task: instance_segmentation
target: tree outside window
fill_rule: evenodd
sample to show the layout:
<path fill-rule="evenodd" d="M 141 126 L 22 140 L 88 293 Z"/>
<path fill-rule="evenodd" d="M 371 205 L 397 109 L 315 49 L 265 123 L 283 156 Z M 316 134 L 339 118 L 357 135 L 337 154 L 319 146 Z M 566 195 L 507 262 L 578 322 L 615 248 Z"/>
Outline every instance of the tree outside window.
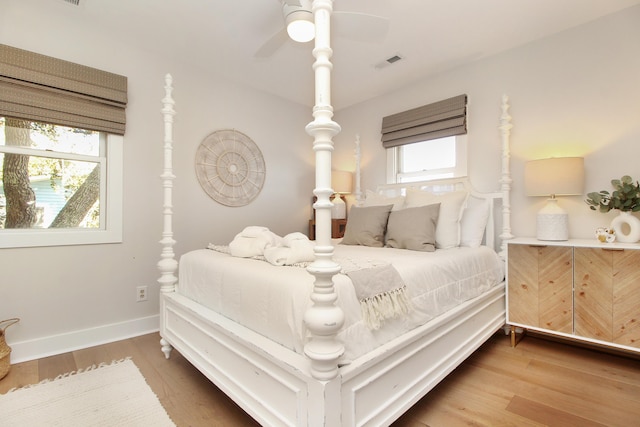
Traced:
<path fill-rule="evenodd" d="M 64 228 L 99 229 L 104 227 L 100 207 L 104 194 L 104 178 L 106 142 L 105 135 L 98 132 L 0 116 L 0 229 L 55 229 Z"/>

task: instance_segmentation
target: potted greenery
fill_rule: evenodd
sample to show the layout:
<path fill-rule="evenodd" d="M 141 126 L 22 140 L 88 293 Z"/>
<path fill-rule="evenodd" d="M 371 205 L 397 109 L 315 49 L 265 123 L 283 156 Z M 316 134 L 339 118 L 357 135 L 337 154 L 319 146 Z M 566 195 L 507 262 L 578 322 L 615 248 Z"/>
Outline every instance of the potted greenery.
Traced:
<path fill-rule="evenodd" d="M 615 231 L 617 236 L 617 240 L 623 242 L 637 242 L 640 238 L 640 220 L 630 213 L 640 211 L 640 184 L 629 176 L 625 175 L 620 179 L 615 179 L 610 182 L 615 190 L 611 193 L 605 190 L 588 193 L 585 201 L 589 206 L 591 210 L 598 210 L 599 212 L 606 213 L 612 210 L 619 210 L 620 214 L 612 221 L 611 226 Z"/>

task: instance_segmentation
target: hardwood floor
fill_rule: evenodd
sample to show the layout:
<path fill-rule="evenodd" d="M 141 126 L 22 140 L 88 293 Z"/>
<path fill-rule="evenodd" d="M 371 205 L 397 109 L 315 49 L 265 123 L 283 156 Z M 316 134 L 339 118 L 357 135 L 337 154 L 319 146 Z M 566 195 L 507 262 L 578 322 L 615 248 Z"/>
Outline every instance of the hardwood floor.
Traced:
<path fill-rule="evenodd" d="M 631 357 L 609 354 L 530 336 L 522 340 L 516 348 L 511 348 L 508 337 L 503 334 L 496 334 L 461 366 L 398 420 L 393 426 L 399 427 L 511 426 L 640 426 L 640 361 Z M 175 351 L 167 361 L 159 350 L 159 337 L 156 333 L 139 337 L 29 362 L 13 365 L 9 373 L 0 383 L 0 393 L 93 365 L 131 357 L 177 426 L 258 426 L 256 422 L 247 415 Z"/>

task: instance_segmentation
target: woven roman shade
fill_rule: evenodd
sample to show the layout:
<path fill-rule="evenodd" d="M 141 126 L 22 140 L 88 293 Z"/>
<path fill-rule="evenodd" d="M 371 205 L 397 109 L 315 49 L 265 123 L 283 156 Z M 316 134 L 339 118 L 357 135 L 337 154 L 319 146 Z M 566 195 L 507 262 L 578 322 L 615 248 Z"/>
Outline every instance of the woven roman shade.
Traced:
<path fill-rule="evenodd" d="M 382 123 L 382 141 L 384 148 L 388 148 L 445 137 L 466 134 L 466 115 L 467 95 L 460 95 L 455 97 L 392 115 L 384 117 Z"/>
<path fill-rule="evenodd" d="M 125 131 L 125 111 L 127 100 L 127 77 L 62 60 L 0 44 L 0 115 L 15 118 L 106 132 L 123 135 Z"/>

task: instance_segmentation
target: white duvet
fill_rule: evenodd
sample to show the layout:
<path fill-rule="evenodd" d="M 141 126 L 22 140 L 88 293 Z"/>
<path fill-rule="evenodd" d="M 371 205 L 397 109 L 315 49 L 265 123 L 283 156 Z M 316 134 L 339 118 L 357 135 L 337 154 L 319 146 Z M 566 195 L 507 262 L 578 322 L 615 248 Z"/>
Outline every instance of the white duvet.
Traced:
<path fill-rule="evenodd" d="M 400 249 L 342 245 L 335 245 L 334 259 L 363 259 L 387 261 L 393 264 L 406 284 L 411 306 L 410 314 L 387 321 L 380 330 L 370 330 L 362 320 L 360 305 L 350 280 L 345 274 L 337 274 L 334 279 L 339 304 L 345 314 L 345 323 L 338 337 L 346 344 L 343 364 L 422 324 L 456 306 L 485 292 L 502 282 L 504 277 L 504 264 L 493 250 L 487 247 L 472 248 L 462 247 L 431 252 L 422 252 Z M 178 292 L 187 297 L 297 352 L 302 352 L 307 335 L 303 320 L 304 313 L 309 304 L 314 278 L 303 267 L 275 266 L 266 261 L 235 257 L 209 249 L 188 252 L 180 258 Z"/>

